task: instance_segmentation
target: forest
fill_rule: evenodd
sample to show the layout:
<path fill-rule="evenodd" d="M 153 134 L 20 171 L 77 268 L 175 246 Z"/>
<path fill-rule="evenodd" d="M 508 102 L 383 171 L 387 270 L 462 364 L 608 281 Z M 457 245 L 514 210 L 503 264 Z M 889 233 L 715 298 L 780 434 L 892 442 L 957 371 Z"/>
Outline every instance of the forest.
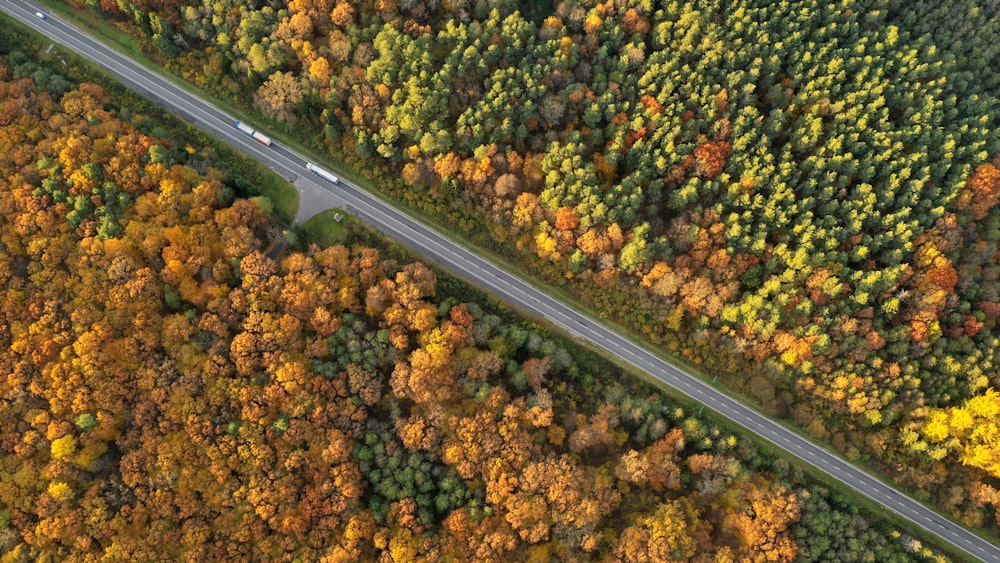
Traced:
<path fill-rule="evenodd" d="M 342 244 L 322 248 L 306 242 L 279 254 L 269 248 L 275 225 L 269 200 L 241 193 L 225 171 L 206 165 L 204 148 L 175 142 L 169 125 L 120 104 L 104 87 L 65 76 L 18 50 L 0 56 L 0 461 L 0 561 L 186 560 L 377 561 L 885 561 L 945 560 L 916 537 L 863 513 L 857 506 L 713 419 L 629 378 L 613 365 L 515 314 L 498 302 L 417 260 L 360 225 L 351 226 Z M 24 38 L 0 45 L 31 46 Z"/>
<path fill-rule="evenodd" d="M 137 37 L 148 55 L 217 97 L 255 107 L 272 125 L 366 173 L 377 188 L 581 299 L 585 304 L 667 352 L 701 365 L 773 415 L 789 419 L 857 461 L 862 461 L 969 526 L 997 531 L 1000 485 L 998 332 L 1000 312 L 1000 159 L 998 128 L 996 5 L 984 0 L 890 2 L 886 0 L 669 0 L 562 0 L 546 12 L 535 3 L 416 0 L 189 1 L 70 0 L 71 7 Z"/>

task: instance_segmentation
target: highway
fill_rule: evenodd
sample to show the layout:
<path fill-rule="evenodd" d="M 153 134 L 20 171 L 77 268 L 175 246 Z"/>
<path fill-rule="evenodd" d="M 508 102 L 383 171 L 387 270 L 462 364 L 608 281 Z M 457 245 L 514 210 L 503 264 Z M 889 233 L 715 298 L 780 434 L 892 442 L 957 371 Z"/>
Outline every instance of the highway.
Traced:
<path fill-rule="evenodd" d="M 484 288 L 516 307 L 542 317 L 579 338 L 585 340 L 658 379 L 687 396 L 830 476 L 974 558 L 986 561 L 1000 561 L 1000 549 L 836 455 L 789 430 L 696 377 L 656 356 L 590 317 L 580 313 L 483 258 L 452 242 L 445 236 L 365 191 L 342 180 L 337 187 L 306 171 L 306 158 L 277 144 L 267 147 L 238 131 L 233 125 L 235 120 L 208 102 L 150 71 L 37 5 L 23 0 L 0 0 L 1 9 L 52 40 L 64 45 L 108 70 L 128 86 L 289 178 L 305 177 L 335 195 L 355 217 L 381 230 L 412 250 L 429 258 L 455 274 Z M 36 16 L 35 11 L 47 13 L 45 20 Z"/>

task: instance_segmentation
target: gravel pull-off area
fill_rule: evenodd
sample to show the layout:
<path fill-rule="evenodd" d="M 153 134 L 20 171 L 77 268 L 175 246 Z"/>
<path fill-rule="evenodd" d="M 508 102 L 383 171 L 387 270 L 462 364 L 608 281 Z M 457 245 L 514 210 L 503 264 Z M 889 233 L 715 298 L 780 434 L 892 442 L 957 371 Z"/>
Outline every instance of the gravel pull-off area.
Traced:
<path fill-rule="evenodd" d="M 309 176 L 299 175 L 293 182 L 300 194 L 299 207 L 295 219 L 295 224 L 300 225 L 315 215 L 328 209 L 345 207 L 344 201 L 333 193 L 319 186 Z"/>

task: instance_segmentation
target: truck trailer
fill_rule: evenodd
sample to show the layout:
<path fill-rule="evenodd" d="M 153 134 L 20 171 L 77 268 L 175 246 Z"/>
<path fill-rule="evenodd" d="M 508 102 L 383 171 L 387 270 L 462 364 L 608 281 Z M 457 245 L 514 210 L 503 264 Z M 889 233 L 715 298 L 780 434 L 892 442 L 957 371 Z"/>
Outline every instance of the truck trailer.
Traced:
<path fill-rule="evenodd" d="M 262 144 L 266 146 L 271 146 L 272 142 L 272 139 L 258 131 L 254 131 L 252 135 L 251 134 L 252 138 L 256 140 Z"/>
<path fill-rule="evenodd" d="M 235 123 L 235 127 L 242 132 L 249 136 L 253 136 L 255 132 L 254 128 L 253 128 L 242 122 L 238 121 Z"/>
<path fill-rule="evenodd" d="M 324 179 L 334 184 L 339 184 L 339 178 L 333 174 L 326 170 L 320 167 L 315 165 L 311 163 L 307 163 L 307 169 Z"/>

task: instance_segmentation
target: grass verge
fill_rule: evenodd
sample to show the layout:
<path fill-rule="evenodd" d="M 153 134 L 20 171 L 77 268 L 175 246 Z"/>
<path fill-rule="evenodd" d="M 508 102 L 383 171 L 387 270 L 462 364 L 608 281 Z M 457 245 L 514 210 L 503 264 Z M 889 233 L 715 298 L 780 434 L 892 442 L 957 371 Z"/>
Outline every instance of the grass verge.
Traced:
<path fill-rule="evenodd" d="M 308 220 L 297 229 L 298 240 L 301 245 L 316 244 L 321 247 L 326 247 L 346 242 L 349 229 L 352 228 L 351 219 L 345 211 L 338 209 L 330 209 L 319 213 Z M 337 216 L 341 217 L 340 221 L 335 220 Z"/>

